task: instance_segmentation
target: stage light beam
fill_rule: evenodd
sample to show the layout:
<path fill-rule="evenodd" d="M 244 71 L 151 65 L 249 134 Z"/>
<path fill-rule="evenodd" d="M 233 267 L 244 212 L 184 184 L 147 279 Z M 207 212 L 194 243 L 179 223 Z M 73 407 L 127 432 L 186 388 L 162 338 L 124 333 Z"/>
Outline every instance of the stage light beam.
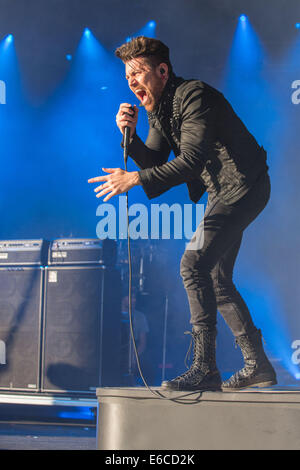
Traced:
<path fill-rule="evenodd" d="M 11 43 L 13 40 L 13 36 L 14 35 L 10 34 L 5 38 L 6 43 Z"/>
<path fill-rule="evenodd" d="M 156 34 L 156 23 L 154 20 L 150 20 L 139 30 L 133 34 L 129 36 L 127 36 L 125 40 L 126 42 L 130 42 L 132 38 L 140 36 L 143 36 L 150 37 L 154 38 Z"/>
<path fill-rule="evenodd" d="M 13 42 L 14 38 L 12 34 L 9 34 L 1 41 L 3 50 L 6 50 Z"/>
<path fill-rule="evenodd" d="M 91 36 L 91 32 L 89 28 L 85 28 L 84 31 L 84 33 L 83 33 L 85 37 L 89 38 Z"/>

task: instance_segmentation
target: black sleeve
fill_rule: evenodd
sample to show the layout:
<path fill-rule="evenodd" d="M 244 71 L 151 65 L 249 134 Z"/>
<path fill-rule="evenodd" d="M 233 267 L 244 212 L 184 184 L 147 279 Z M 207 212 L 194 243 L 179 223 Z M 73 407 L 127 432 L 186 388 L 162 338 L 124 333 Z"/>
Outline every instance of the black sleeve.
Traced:
<path fill-rule="evenodd" d="M 144 169 L 153 167 L 161 165 L 167 162 L 171 150 L 168 143 L 161 133 L 156 129 L 154 127 L 150 127 L 149 131 L 148 136 L 145 143 L 143 143 L 136 133 L 134 134 L 128 150 L 130 156 L 135 162 L 140 169 Z"/>
<path fill-rule="evenodd" d="M 169 162 L 149 168 L 142 169 L 139 173 L 141 182 L 146 193 L 149 198 L 156 197 L 172 187 L 193 180 L 201 174 L 211 147 L 214 116 L 214 109 L 208 96 L 204 96 L 203 87 L 194 87 L 186 95 L 183 99 L 182 106 L 182 119 L 180 145 L 180 154 Z"/>

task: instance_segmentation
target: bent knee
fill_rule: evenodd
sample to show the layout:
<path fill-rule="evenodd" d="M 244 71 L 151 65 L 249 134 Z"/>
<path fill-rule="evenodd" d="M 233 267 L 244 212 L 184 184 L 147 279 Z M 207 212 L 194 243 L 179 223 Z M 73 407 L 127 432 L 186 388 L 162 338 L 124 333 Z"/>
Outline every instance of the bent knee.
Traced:
<path fill-rule="evenodd" d="M 181 259 L 180 266 L 180 276 L 184 279 L 192 274 L 196 272 L 204 272 L 208 271 L 208 267 L 206 262 L 202 253 L 198 251 L 186 250 L 183 255 Z"/>

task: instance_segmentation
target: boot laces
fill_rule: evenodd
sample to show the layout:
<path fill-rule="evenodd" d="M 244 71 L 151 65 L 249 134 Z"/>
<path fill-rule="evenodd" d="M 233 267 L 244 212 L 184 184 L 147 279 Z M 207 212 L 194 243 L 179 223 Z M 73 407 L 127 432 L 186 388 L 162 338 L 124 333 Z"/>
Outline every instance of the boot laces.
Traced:
<path fill-rule="evenodd" d="M 188 350 L 185 357 L 184 362 L 185 365 L 188 370 L 189 367 L 188 362 L 190 361 L 190 357 L 193 343 L 193 333 L 189 331 L 185 331 L 184 334 L 187 335 L 191 335 L 191 338 Z"/>
<path fill-rule="evenodd" d="M 191 331 L 187 331 L 183 333 L 191 336 L 190 344 L 184 360 L 185 365 L 188 370 L 179 376 L 172 381 L 181 382 L 188 381 L 192 383 L 201 381 L 210 371 L 211 367 L 211 359 L 210 357 L 211 353 L 206 352 L 207 357 L 204 357 L 204 353 L 205 349 L 204 343 L 206 340 L 205 335 L 206 331 L 199 332 Z M 191 364 L 189 368 L 188 362 L 190 362 L 190 358 L 193 344 L 194 342 L 193 355 L 193 359 Z M 201 334 L 202 338 L 199 338 Z"/>

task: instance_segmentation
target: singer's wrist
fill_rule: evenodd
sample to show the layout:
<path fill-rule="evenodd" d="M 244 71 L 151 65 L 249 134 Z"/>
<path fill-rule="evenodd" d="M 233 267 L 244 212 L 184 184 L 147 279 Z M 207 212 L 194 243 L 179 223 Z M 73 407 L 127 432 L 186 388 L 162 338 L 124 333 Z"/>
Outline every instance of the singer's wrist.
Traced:
<path fill-rule="evenodd" d="M 139 176 L 139 172 L 138 171 L 134 171 L 133 173 L 132 171 L 132 177 L 133 185 L 141 185 L 141 181 Z"/>

